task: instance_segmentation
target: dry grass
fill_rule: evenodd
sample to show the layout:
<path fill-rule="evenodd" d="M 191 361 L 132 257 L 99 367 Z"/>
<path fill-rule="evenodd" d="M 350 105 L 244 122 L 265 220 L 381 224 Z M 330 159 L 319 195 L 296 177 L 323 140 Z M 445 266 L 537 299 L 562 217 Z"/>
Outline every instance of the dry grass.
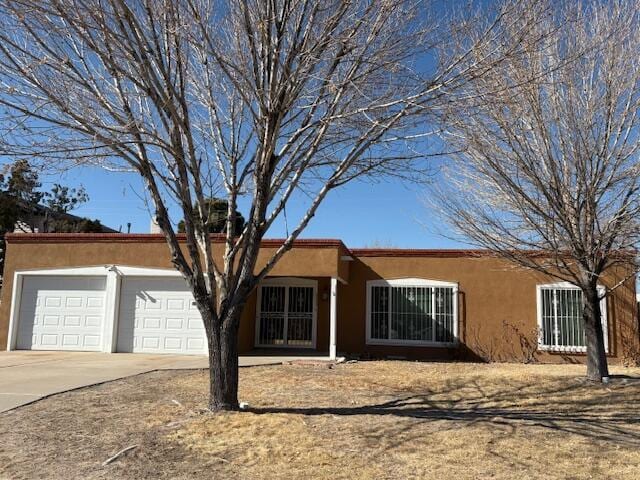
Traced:
<path fill-rule="evenodd" d="M 241 399 L 250 403 L 252 411 L 211 415 L 201 411 L 206 402 L 206 377 L 204 372 L 158 372 L 61 395 L 0 416 L 0 475 L 9 478 L 288 478 L 368 478 L 543 479 L 640 479 L 640 379 L 618 377 L 608 386 L 595 386 L 582 380 L 583 366 L 547 366 L 455 364 L 395 362 L 366 362 L 336 366 L 292 365 L 277 367 L 257 367 L 241 370 Z M 99 464 L 118 450 L 132 444 L 140 447 L 103 469 Z M 614 373 L 640 377 L 640 369 L 614 369 Z"/>

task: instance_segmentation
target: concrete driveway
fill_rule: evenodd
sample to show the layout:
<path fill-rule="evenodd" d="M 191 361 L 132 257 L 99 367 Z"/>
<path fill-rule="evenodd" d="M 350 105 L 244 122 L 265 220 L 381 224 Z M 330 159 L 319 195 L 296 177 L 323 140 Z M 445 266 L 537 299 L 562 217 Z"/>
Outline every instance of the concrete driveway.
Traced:
<path fill-rule="evenodd" d="M 123 353 L 57 352 L 20 351 L 0 352 L 0 412 L 28 404 L 50 395 L 82 387 L 114 380 L 155 370 L 170 369 L 183 369 L 206 368 L 208 362 L 205 356 L 131 354 Z M 241 356 L 240 367 L 276 364 L 295 359 L 292 357 L 253 356 Z"/>

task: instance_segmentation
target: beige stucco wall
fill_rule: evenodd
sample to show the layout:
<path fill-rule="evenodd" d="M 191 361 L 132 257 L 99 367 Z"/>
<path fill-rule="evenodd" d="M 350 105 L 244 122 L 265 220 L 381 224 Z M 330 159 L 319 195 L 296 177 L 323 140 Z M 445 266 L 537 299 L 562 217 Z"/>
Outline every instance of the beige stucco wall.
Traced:
<path fill-rule="evenodd" d="M 468 256 L 434 252 L 398 256 L 383 252 L 378 256 L 369 254 L 353 255 L 340 243 L 317 244 L 298 246 L 286 254 L 269 275 L 313 278 L 318 281 L 317 350 L 326 352 L 328 348 L 329 326 L 329 277 L 339 277 L 347 284 L 340 282 L 338 289 L 338 352 L 376 356 L 388 355 L 421 358 L 522 361 L 532 356 L 525 344 L 536 344 L 537 326 L 536 301 L 536 284 L 554 282 L 554 280 L 516 267 L 500 259 Z M 392 279 L 412 277 L 459 283 L 459 327 L 460 349 L 366 345 L 366 281 L 376 279 Z M 0 345 L 6 346 L 13 278 L 15 270 L 22 270 L 116 264 L 143 267 L 172 268 L 167 247 L 162 239 L 140 241 L 140 237 L 124 236 L 118 241 L 43 241 L 16 244 L 9 240 L 5 270 L 5 280 L 0 308 Z M 634 279 L 629 279 L 607 300 L 610 359 L 614 362 L 625 362 L 638 356 L 638 322 L 636 308 Z M 256 296 L 255 291 L 249 299 L 243 315 L 240 332 L 240 352 L 248 352 L 254 346 Z M 535 360 L 546 362 L 583 362 L 585 355 L 570 355 L 535 352 Z M 620 269 L 609 273 L 608 283 L 613 284 L 626 277 L 627 272 Z M 261 251 L 259 266 L 273 253 L 276 245 L 268 245 Z M 353 256 L 353 261 L 345 261 L 344 256 Z M 136 241 L 121 240 L 135 237 Z M 219 253 L 221 244 L 214 247 Z"/>
<path fill-rule="evenodd" d="M 11 299 L 15 271 L 73 267 L 79 267 L 114 264 L 140 267 L 161 268 L 173 268 L 170 259 L 169 250 L 163 239 L 143 242 L 137 240 L 127 241 L 72 241 L 60 243 L 58 240 L 48 243 L 40 236 L 41 241 L 26 243 L 12 243 L 10 237 L 8 242 L 0 309 L 0 344 L 4 348 L 7 341 Z M 285 253 L 270 274 L 272 276 L 292 276 L 319 279 L 318 291 L 320 297 L 320 292 L 327 289 L 328 278 L 339 275 L 338 267 L 341 250 L 337 245 L 308 246 L 304 245 Z M 240 334 L 240 347 L 243 352 L 252 349 L 255 332 L 255 308 L 256 296 L 254 292 L 249 299 L 243 316 Z M 328 311 L 324 301 L 319 300 L 318 309 L 318 348 L 328 350 Z M 269 246 L 261 250 L 258 261 L 257 270 L 271 257 L 277 247 Z M 223 246 L 216 244 L 213 251 L 220 253 Z"/>
<path fill-rule="evenodd" d="M 537 320 L 536 285 L 558 281 L 537 273 L 518 268 L 503 260 L 489 257 L 480 258 L 466 257 L 453 258 L 423 257 L 368 257 L 362 256 L 350 264 L 349 284 L 339 287 L 339 322 L 338 337 L 339 351 L 363 353 L 370 356 L 394 355 L 412 358 L 438 358 L 507 361 L 525 361 L 531 357 L 527 344 L 537 345 Z M 451 349 L 397 346 L 366 346 L 366 282 L 370 280 L 404 278 L 413 277 L 459 283 L 459 327 L 460 349 Z M 624 362 L 638 355 L 638 321 L 636 309 L 634 279 L 629 279 L 607 300 L 610 359 L 614 362 Z M 583 362 L 586 356 L 535 352 L 535 360 L 543 362 Z M 610 273 L 607 283 L 614 285 L 629 273 L 621 270 Z"/>

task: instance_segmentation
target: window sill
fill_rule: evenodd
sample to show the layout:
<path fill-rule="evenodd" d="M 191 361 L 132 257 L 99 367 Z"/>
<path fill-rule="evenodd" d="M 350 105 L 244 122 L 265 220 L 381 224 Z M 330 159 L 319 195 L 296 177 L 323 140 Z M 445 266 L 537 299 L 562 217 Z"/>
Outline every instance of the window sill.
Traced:
<path fill-rule="evenodd" d="M 557 346 L 552 346 L 538 345 L 538 351 L 553 353 L 586 353 L 586 347 L 579 347 Z"/>
<path fill-rule="evenodd" d="M 459 346 L 459 341 L 449 342 L 432 342 L 400 340 L 385 340 L 369 339 L 366 341 L 366 345 L 379 346 L 393 346 L 412 347 L 451 348 L 455 348 Z"/>
<path fill-rule="evenodd" d="M 315 344 L 309 345 L 282 344 L 255 344 L 255 348 L 276 349 L 292 349 L 311 350 L 316 349 Z"/>
<path fill-rule="evenodd" d="M 582 354 L 586 354 L 587 350 L 586 347 L 560 347 L 540 345 L 538 347 L 538 351 L 552 353 L 561 353 Z M 611 353 L 607 347 L 604 352 L 608 355 Z"/>

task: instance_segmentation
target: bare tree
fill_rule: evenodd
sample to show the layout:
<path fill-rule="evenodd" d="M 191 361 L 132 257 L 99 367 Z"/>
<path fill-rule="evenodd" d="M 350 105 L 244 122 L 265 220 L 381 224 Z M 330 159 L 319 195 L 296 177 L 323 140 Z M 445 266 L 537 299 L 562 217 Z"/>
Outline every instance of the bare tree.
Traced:
<path fill-rule="evenodd" d="M 583 301 L 582 314 L 587 346 L 587 377 L 596 381 L 608 376 L 598 286 L 605 272 L 619 264 L 632 265 L 639 232 L 640 138 L 638 128 L 640 101 L 640 10 L 638 1 L 588 2 L 557 4 L 552 13 L 527 33 L 544 39 L 544 46 L 528 56 L 512 57 L 498 67 L 466 84 L 462 94 L 470 100 L 449 111 L 446 138 L 464 153 L 454 156 L 446 172 L 447 183 L 435 190 L 439 209 L 457 231 L 473 242 L 521 265 L 572 283 L 581 289 Z"/>
<path fill-rule="evenodd" d="M 0 0 L 0 102 L 5 108 L 9 153 L 38 156 L 50 162 L 99 160 L 105 168 L 133 170 L 143 177 L 175 266 L 188 282 L 204 322 L 209 352 L 211 410 L 238 408 L 238 358 L 237 341 L 240 316 L 249 295 L 303 231 L 328 192 L 360 176 L 403 175 L 420 169 L 428 155 L 418 149 L 430 137 L 429 115 L 438 115 L 452 93 L 469 79 L 501 63 L 503 55 L 520 55 L 525 44 L 516 44 L 509 50 L 490 47 L 513 18 L 525 18 L 537 1 L 507 3 L 482 22 L 461 21 L 450 28 L 436 19 L 444 14 L 423 1 L 375 0 L 251 0 L 229 1 L 203 0 Z M 309 199 L 306 212 L 297 220 L 288 237 L 264 265 L 256 265 L 261 239 L 291 199 L 300 198 L 300 191 Z M 223 255 L 214 257 L 205 209 L 209 198 L 223 198 L 229 203 Z M 182 246 L 167 209 L 176 204 L 184 221 L 186 241 Z M 466 43 L 439 55 L 435 46 L 466 30 Z M 233 235 L 239 201 L 250 204 L 246 224 L 239 235 Z"/>

